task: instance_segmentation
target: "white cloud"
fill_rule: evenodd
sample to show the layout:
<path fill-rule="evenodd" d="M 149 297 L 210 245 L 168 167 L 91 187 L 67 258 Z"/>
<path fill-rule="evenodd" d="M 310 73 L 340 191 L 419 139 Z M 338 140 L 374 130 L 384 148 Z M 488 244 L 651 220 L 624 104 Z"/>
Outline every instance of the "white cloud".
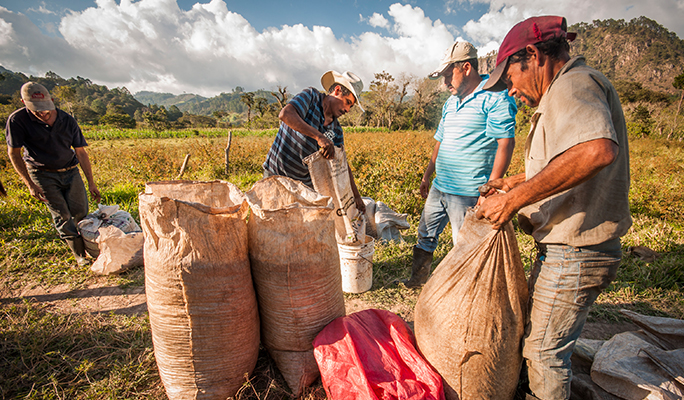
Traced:
<path fill-rule="evenodd" d="M 45 2 L 41 2 L 41 4 L 37 9 L 35 8 L 28 8 L 27 11 L 51 15 L 56 15 L 56 12 L 47 9 L 47 6 Z"/>
<path fill-rule="evenodd" d="M 377 13 L 373 13 L 373 15 L 369 18 L 368 23 L 373 27 L 375 27 L 388 28 L 390 24 L 388 20 L 381 14 Z"/>
<path fill-rule="evenodd" d="M 447 4 L 453 6 L 455 2 L 468 2 L 472 4 L 489 4 L 489 11 L 478 19 L 469 21 L 464 27 L 464 31 L 475 43 L 480 44 L 492 41 L 500 42 L 511 27 L 518 22 L 535 15 L 560 15 L 566 17 L 569 25 L 580 22 L 590 22 L 597 19 L 623 19 L 627 21 L 640 16 L 645 16 L 656 21 L 675 33 L 680 37 L 684 37 L 684 20 L 681 15 L 684 10 L 684 0 L 656 0 L 635 2 L 627 0 L 603 0 L 598 2 L 593 0 L 539 0 L 532 2 L 525 0 L 448 0 Z"/>
<path fill-rule="evenodd" d="M 376 13 L 366 20 L 361 15 L 359 20 L 388 30 L 389 35 L 368 32 L 349 38 L 338 38 L 328 26 L 285 25 L 257 31 L 243 16 L 230 10 L 224 0 L 197 3 L 189 10 L 181 10 L 175 0 L 96 0 L 96 6 L 64 16 L 58 26 L 63 38 L 41 35 L 39 29 L 25 16 L 0 7 L 0 58 L 4 67 L 29 74 L 40 75 L 51 70 L 64 77 L 83 76 L 110 87 L 125 86 L 131 91 L 148 90 L 178 93 L 185 91 L 210 96 L 241 86 L 248 90 L 269 89 L 282 85 L 293 91 L 309 86 L 320 87 L 319 76 L 328 69 L 351 70 L 363 78 L 367 88 L 376 73 L 386 71 L 396 77 L 403 73 L 424 76 L 435 68 L 446 48 L 455 40 L 455 27 L 427 17 L 420 7 L 392 3 L 384 15 Z M 630 18 L 651 9 L 651 17 L 667 26 L 680 26 L 681 22 L 668 25 L 653 13 L 680 15 L 684 0 L 655 0 L 646 5 L 636 4 L 628 11 L 625 0 L 605 0 L 602 4 L 589 0 L 540 0 L 534 3 L 521 0 L 452 0 L 467 7 L 472 3 L 489 4 L 489 12 L 459 28 L 477 47 L 481 56 L 494 49 L 513 24 L 531 15 L 548 14 L 566 15 L 570 24 L 600 18 Z"/>
<path fill-rule="evenodd" d="M 308 86 L 320 86 L 319 77 L 327 69 L 351 70 L 363 78 L 367 88 L 375 73 L 386 71 L 396 76 L 404 72 L 423 76 L 433 69 L 446 47 L 455 40 L 443 22 L 430 20 L 419 7 L 396 4 L 389 7 L 389 20 L 378 13 L 369 18 L 369 23 L 385 27 L 394 34 L 390 37 L 368 32 L 347 40 L 337 37 L 329 27 L 319 26 L 308 28 L 301 24 L 269 28 L 259 32 L 242 16 L 229 10 L 224 0 L 212 0 L 208 3 L 195 5 L 188 11 L 181 10 L 175 0 L 117 0 L 97 0 L 97 6 L 78 12 L 72 12 L 61 20 L 60 31 L 64 39 L 48 38 L 12 30 L 11 21 L 19 20 L 27 27 L 32 25 L 23 15 L 7 11 L 0 14 L 0 30 L 11 30 L 5 41 L 22 38 L 0 46 L 1 59 L 13 59 L 6 67 L 20 71 L 51 70 L 65 77 L 80 75 L 109 86 L 126 86 L 130 91 L 151 90 L 178 93 L 184 91 L 211 96 L 241 86 L 249 90 L 286 85 L 292 92 Z M 34 46 L 47 39 L 52 41 L 40 48 L 53 47 L 64 54 L 59 58 L 44 57 Z M 17 43 L 24 45 L 24 57 L 16 57 L 21 48 Z M 64 59 L 79 60 L 78 65 Z"/>

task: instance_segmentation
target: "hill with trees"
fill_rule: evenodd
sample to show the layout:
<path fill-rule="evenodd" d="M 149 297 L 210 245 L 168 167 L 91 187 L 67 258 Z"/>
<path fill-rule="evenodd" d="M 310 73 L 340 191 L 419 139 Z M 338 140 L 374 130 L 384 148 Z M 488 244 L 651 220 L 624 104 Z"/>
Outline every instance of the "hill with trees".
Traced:
<path fill-rule="evenodd" d="M 147 105 L 154 104 L 167 107 L 175 105 L 181 109 L 187 105 L 198 103 L 206 99 L 205 97 L 195 94 L 184 93 L 179 95 L 175 95 L 171 93 L 162 93 L 146 91 L 142 91 L 134 94 L 134 98 L 143 104 Z"/>

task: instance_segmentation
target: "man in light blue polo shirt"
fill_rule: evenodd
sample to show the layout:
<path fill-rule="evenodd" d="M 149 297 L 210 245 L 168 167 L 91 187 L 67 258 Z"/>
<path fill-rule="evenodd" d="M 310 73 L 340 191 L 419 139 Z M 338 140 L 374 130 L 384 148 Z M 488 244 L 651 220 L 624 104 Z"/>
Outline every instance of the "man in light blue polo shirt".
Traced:
<path fill-rule="evenodd" d="M 478 74 L 477 50 L 469 42 L 455 42 L 447 51 L 440 66 L 428 76 L 433 80 L 442 77 L 447 88 L 452 94 L 444 104 L 440 123 L 434 137 L 437 141 L 420 185 L 421 196 L 426 199 L 418 230 L 418 243 L 413 249 L 412 275 L 410 279 L 403 282 L 407 288 L 419 287 L 427 281 L 438 240 L 447 223 L 451 222 L 454 245 L 467 208 L 477 205 L 479 197 L 478 187 L 491 179 L 503 177 L 509 165 L 515 144 L 514 139 L 516 107 L 514 99 L 505 92 L 490 92 L 482 89 L 489 76 Z M 436 171 L 436 176 L 430 188 L 430 180 Z"/>

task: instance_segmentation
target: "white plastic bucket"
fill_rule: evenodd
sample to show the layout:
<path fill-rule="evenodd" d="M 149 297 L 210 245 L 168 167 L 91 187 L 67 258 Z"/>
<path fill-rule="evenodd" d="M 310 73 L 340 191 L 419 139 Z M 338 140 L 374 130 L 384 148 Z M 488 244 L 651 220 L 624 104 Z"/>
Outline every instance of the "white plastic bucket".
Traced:
<path fill-rule="evenodd" d="M 361 293 L 369 290 L 372 285 L 372 260 L 374 252 L 374 239 L 370 236 L 365 236 L 365 244 L 357 244 L 347 245 L 338 243 L 342 281 L 342 288 L 345 293 Z"/>

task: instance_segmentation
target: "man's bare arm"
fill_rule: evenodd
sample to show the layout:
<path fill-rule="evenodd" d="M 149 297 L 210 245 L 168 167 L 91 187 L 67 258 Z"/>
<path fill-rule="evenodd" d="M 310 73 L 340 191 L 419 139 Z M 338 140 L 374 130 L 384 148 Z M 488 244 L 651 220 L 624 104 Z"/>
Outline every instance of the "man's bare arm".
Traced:
<path fill-rule="evenodd" d="M 86 176 L 89 191 L 93 199 L 97 203 L 99 203 L 101 199 L 100 193 L 93 176 L 91 164 L 88 155 L 86 151 L 83 147 L 74 148 L 75 152 L 85 176 Z"/>
<path fill-rule="evenodd" d="M 29 190 L 31 195 L 37 199 L 44 202 L 47 201 L 44 193 L 41 188 L 34 183 L 30 177 L 26 164 L 23 159 L 21 152 L 21 148 L 14 148 L 8 147 L 8 155 L 13 166 L 15 170 L 19 175 Z"/>
<path fill-rule="evenodd" d="M 282 108 L 279 114 L 279 119 L 291 128 L 299 132 L 308 137 L 315 139 L 322 150 L 322 153 L 325 158 L 330 158 L 334 157 L 334 145 L 331 140 L 303 120 L 291 104 L 288 104 Z"/>
<path fill-rule="evenodd" d="M 512 219 L 513 215 L 526 206 L 576 186 L 590 179 L 616 159 L 619 149 L 616 143 L 608 139 L 597 139 L 576 145 L 566 151 L 555 158 L 541 171 L 530 180 L 517 184 L 505 193 L 489 196 L 481 205 L 477 213 L 478 218 L 486 218 L 492 222 L 494 229 L 498 229 Z"/>

